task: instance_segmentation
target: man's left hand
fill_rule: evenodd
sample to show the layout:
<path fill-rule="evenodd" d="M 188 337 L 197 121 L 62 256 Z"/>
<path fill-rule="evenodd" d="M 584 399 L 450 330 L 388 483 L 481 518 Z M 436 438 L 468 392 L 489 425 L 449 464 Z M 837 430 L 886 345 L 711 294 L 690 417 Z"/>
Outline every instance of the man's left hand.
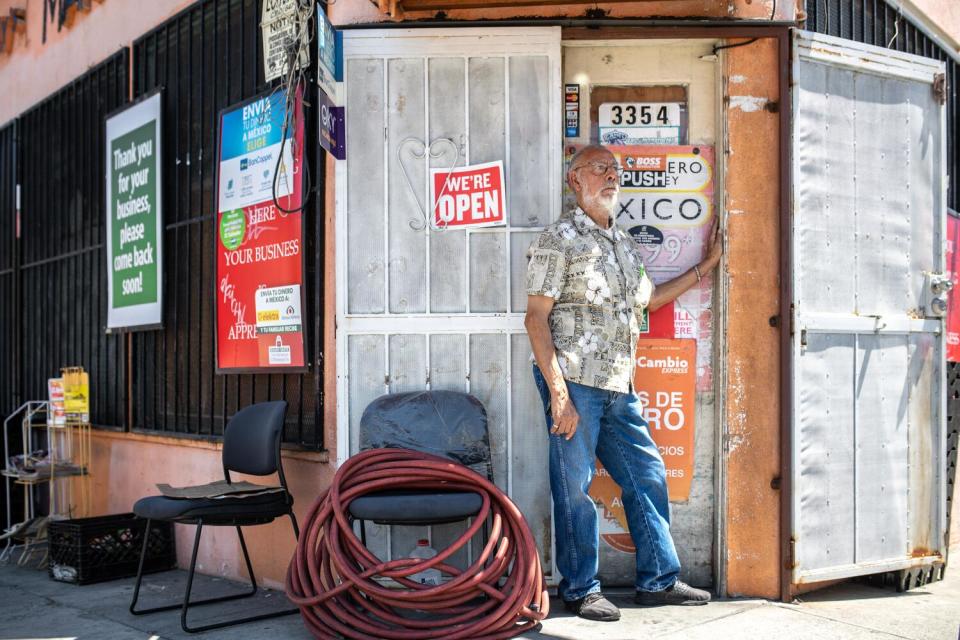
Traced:
<path fill-rule="evenodd" d="M 705 274 L 711 271 L 717 266 L 724 251 L 723 240 L 719 222 L 719 216 L 715 216 L 709 236 L 709 247 L 701 265 L 701 272 Z"/>

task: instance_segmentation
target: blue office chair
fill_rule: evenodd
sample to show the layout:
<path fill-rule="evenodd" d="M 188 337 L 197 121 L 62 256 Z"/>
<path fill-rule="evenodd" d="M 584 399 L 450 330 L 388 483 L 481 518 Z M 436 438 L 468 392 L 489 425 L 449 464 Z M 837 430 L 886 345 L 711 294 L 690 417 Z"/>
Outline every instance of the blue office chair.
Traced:
<path fill-rule="evenodd" d="M 492 480 L 492 470 L 487 415 L 484 407 L 478 399 L 466 393 L 438 390 L 382 395 L 367 406 L 360 420 L 360 449 L 389 448 L 405 448 L 449 458 L 466 466 Z M 371 493 L 355 498 L 349 505 L 350 517 L 360 522 L 361 541 L 366 545 L 365 520 L 387 525 L 432 525 L 461 521 L 477 515 L 481 509 L 483 500 L 480 494 L 467 491 L 418 490 L 414 491 L 386 491 Z"/>

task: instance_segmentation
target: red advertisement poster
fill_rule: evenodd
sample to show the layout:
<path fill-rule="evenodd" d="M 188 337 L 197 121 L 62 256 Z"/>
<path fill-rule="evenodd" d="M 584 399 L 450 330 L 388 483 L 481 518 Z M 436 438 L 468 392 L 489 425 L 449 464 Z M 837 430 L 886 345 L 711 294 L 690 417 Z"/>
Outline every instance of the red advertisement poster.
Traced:
<path fill-rule="evenodd" d="M 218 177 L 216 294 L 218 371 L 244 371 L 268 369 L 301 370 L 305 368 L 303 321 L 303 229 L 300 209 L 302 202 L 303 124 L 302 101 L 299 93 L 295 102 L 296 119 L 287 118 L 285 93 L 277 91 L 226 110 L 221 114 Z M 284 126 L 285 119 L 297 124 Z"/>
<path fill-rule="evenodd" d="M 957 299 L 960 294 L 960 251 L 958 251 L 958 243 L 960 243 L 960 221 L 954 212 L 947 216 L 947 237 L 946 268 L 954 285 L 952 290 L 948 295 L 948 311 L 946 324 L 947 360 L 951 362 L 960 362 L 960 303 Z"/>

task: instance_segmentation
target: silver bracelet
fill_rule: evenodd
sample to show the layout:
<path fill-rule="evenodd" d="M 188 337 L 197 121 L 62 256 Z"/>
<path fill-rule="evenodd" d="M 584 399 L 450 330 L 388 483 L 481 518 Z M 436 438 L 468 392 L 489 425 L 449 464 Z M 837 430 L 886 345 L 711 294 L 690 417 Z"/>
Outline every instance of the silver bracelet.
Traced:
<path fill-rule="evenodd" d="M 701 271 L 700 273 L 699 267 L 698 265 L 694 265 L 693 269 L 697 278 L 698 284 L 700 284 L 702 280 Z"/>

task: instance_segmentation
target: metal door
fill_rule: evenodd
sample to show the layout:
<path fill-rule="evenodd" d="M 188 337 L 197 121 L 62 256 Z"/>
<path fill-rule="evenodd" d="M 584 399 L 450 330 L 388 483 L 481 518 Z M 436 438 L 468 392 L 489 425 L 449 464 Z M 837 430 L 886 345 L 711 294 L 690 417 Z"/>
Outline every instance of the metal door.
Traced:
<path fill-rule="evenodd" d="M 937 560 L 944 549 L 945 511 L 945 359 L 944 322 L 936 310 L 936 275 L 944 271 L 945 214 L 945 117 L 941 93 L 944 68 L 942 62 L 798 30 L 793 42 L 793 278 L 791 504 L 792 583 L 797 584 L 900 569 Z"/>
<path fill-rule="evenodd" d="M 552 566 L 551 503 L 546 461 L 547 435 L 529 364 L 530 351 L 524 328 L 526 248 L 541 229 L 559 216 L 561 199 L 560 28 L 541 28 L 357 30 L 344 32 L 345 73 L 341 96 L 346 106 L 347 159 L 337 167 L 337 287 L 338 459 L 340 463 L 357 450 L 359 419 L 366 405 L 380 394 L 421 389 L 456 389 L 472 393 L 484 403 L 489 414 L 495 481 L 517 502 L 532 528 L 548 572 Z M 424 230 L 421 208 L 429 210 L 426 168 L 481 163 L 503 160 L 507 197 L 507 226 L 467 230 Z M 406 556 L 420 537 L 432 536 L 439 548 L 462 530 L 462 526 L 386 528 L 368 524 L 368 546 L 383 558 Z"/>

